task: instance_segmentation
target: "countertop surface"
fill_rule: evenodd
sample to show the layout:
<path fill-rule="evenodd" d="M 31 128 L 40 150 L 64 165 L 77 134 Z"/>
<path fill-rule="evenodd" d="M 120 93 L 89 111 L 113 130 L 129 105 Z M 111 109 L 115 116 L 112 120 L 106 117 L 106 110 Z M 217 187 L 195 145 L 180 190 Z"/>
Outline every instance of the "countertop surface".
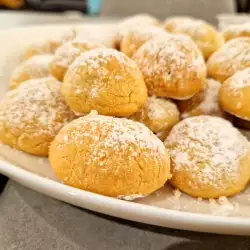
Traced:
<path fill-rule="evenodd" d="M 55 249 L 61 250 L 104 249 L 121 250 L 125 249 L 180 250 L 209 250 L 213 249 L 244 250 L 250 249 L 250 237 L 225 236 L 188 232 L 158 227 L 132 222 L 122 220 L 99 214 L 75 207 L 40 194 L 24 187 L 10 180 L 0 196 L 0 250 L 50 250 Z M 0 28 L 6 28 L 21 25 L 27 25 L 35 23 L 76 22 L 81 22 L 82 20 L 95 21 L 95 19 L 83 18 L 77 13 L 68 13 L 64 16 L 61 14 L 57 16 L 30 13 L 29 15 L 25 14 L 4 12 L 0 14 Z"/>

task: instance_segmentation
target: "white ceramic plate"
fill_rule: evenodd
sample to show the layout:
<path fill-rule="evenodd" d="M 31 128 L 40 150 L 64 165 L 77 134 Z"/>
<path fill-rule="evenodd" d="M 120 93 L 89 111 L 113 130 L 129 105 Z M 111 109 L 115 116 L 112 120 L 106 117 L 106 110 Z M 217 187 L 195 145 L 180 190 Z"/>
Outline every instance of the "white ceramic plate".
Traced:
<path fill-rule="evenodd" d="M 156 225 L 173 228 L 197 231 L 227 234 L 250 235 L 250 188 L 236 197 L 230 198 L 227 202 L 218 200 L 204 201 L 192 198 L 173 189 L 167 185 L 148 197 L 132 202 L 128 202 L 99 195 L 67 186 L 59 182 L 55 177 L 46 158 L 34 157 L 10 148 L 4 145 L 0 144 L 0 172 L 28 187 L 37 191 L 66 202 L 91 210 L 125 219 Z M 69 26 L 58 26 L 36 26 L 25 28 L 13 29 L 0 32 L 0 47 L 1 51 L 0 62 L 0 99 L 8 89 L 8 80 L 12 69 L 18 64 L 25 49 L 31 42 L 40 41 L 54 36 L 69 28 Z"/>

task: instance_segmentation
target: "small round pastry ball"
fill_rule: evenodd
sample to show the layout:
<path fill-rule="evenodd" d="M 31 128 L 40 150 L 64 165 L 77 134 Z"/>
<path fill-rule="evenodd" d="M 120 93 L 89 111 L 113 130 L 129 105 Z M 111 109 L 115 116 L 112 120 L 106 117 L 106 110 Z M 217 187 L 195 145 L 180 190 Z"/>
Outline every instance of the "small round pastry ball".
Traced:
<path fill-rule="evenodd" d="M 64 44 L 56 50 L 55 54 L 52 61 L 50 65 L 50 72 L 52 76 L 61 81 L 63 80 L 65 73 L 66 72 L 68 68 L 79 55 L 87 51 L 98 48 L 103 48 L 104 46 L 105 45 L 89 42 L 88 41 L 81 39 L 75 39 L 73 40 L 68 42 Z"/>
<path fill-rule="evenodd" d="M 186 118 L 191 116 L 206 115 L 219 116 L 223 116 L 223 113 L 219 106 L 218 94 L 221 86 L 221 83 L 213 79 L 206 79 L 206 84 L 202 90 L 190 99 L 178 102 L 178 105 L 180 109 L 181 115 L 182 118 Z"/>
<path fill-rule="evenodd" d="M 136 26 L 130 29 L 125 33 L 121 42 L 120 49 L 123 53 L 124 52 L 127 56 L 132 57 L 137 50 L 145 43 L 150 40 L 155 38 L 162 37 L 166 36 L 167 34 L 164 30 L 159 27 L 155 26 L 146 26 L 142 25 L 140 26 Z"/>
<path fill-rule="evenodd" d="M 139 26 L 150 26 L 148 27 L 156 26 L 160 26 L 160 24 L 158 20 L 154 17 L 147 14 L 136 14 L 138 15 L 130 16 L 128 17 L 123 19 L 117 26 L 116 42 L 116 46 L 119 50 L 120 48 L 121 42 L 123 38 L 123 37 L 129 30 Z"/>
<path fill-rule="evenodd" d="M 101 49 L 97 49 L 86 52 L 79 56 L 69 68 L 65 75 L 61 90 L 68 104 L 75 113 L 88 113 L 92 110 L 96 110 L 100 114 L 118 116 L 129 116 L 136 112 L 147 100 L 147 90 L 141 73 L 136 64 L 124 54 L 112 49 L 103 48 Z"/>
<path fill-rule="evenodd" d="M 208 63 L 207 61 L 208 76 L 217 80 L 223 83 L 224 81 L 238 71 L 250 67 L 250 38 L 235 38 L 225 44 L 209 58 Z"/>
<path fill-rule="evenodd" d="M 138 51 L 135 54 L 133 58 L 139 67 L 142 73 L 150 95 L 165 97 L 169 97 L 175 99 L 187 99 L 198 93 L 203 86 L 206 78 L 206 66 L 203 58 L 199 50 L 192 40 L 183 35 L 176 35 L 174 36 L 167 36 L 163 38 L 155 39 L 151 40 L 140 47 Z"/>
<path fill-rule="evenodd" d="M 170 18 L 165 20 L 164 26 L 165 30 L 170 33 L 180 34 L 184 34 L 190 36 L 191 38 L 197 45 L 202 52 L 205 59 L 207 60 L 213 52 L 217 51 L 222 45 L 223 43 L 223 38 L 220 33 L 216 31 L 215 27 L 202 20 L 188 17 L 173 17 L 175 18 Z"/>
<path fill-rule="evenodd" d="M 222 31 L 222 35 L 223 35 L 225 41 L 227 41 L 231 40 L 235 38 L 242 37 L 250 37 L 250 22 L 242 24 L 239 24 L 231 25 L 226 28 Z"/>
<path fill-rule="evenodd" d="M 239 71 L 236 73 L 231 77 L 225 81 L 221 87 L 219 94 L 219 98 L 220 104 L 223 110 L 241 119 L 250 121 L 250 68 L 246 69 L 241 71 Z"/>
<path fill-rule="evenodd" d="M 60 36 L 52 39 L 51 39 L 34 43 L 33 43 L 27 48 L 25 53 L 24 56 L 24 60 L 26 60 L 32 57 L 37 55 L 50 54 L 54 54 L 54 53 L 58 47 L 60 47 L 62 44 L 75 38 L 76 34 L 76 30 L 74 29 L 70 29 L 66 31 Z"/>
<path fill-rule="evenodd" d="M 7 93 L 0 104 L 0 140 L 5 144 L 17 149 L 34 155 L 43 156 L 48 156 L 48 149 L 51 142 L 62 127 L 74 118 L 74 114 L 68 107 L 65 102 L 63 97 L 60 92 L 60 85 L 62 84 L 52 77 L 36 79 L 27 81 L 17 88 Z"/>
<path fill-rule="evenodd" d="M 146 196 L 163 186 L 170 177 L 170 161 L 169 156 L 162 142 L 147 128 L 142 124 L 130 120 L 90 114 L 84 117 L 79 118 L 64 127 L 59 133 L 51 144 L 49 158 L 52 167 L 57 177 L 66 184 L 78 188 L 103 195 L 131 200 L 135 198 Z"/>
<path fill-rule="evenodd" d="M 135 120 L 143 123 L 155 133 L 157 134 L 166 130 L 171 130 L 171 129 L 175 124 L 179 122 L 180 118 L 180 114 L 176 104 L 171 101 L 171 100 L 152 96 L 147 99 L 147 101 L 142 108 L 137 111 L 131 118 Z"/>
<path fill-rule="evenodd" d="M 171 160 L 172 179 L 171 180 L 172 185 L 184 192 L 194 197 L 211 198 L 217 198 L 221 196 L 232 196 L 242 191 L 248 183 L 250 176 L 250 146 L 248 141 L 237 129 L 232 126 L 230 122 L 218 117 L 206 116 L 197 116 L 184 119 L 174 127 L 165 141 L 165 144 L 170 154 Z"/>
<path fill-rule="evenodd" d="M 49 66 L 52 61 L 53 57 L 52 55 L 47 54 L 45 55 L 40 55 L 34 56 L 31 58 L 23 62 L 14 69 L 11 76 L 9 89 L 13 89 L 17 87 L 24 82 L 31 79 L 43 78 L 48 76 L 50 75 L 49 70 Z"/>
<path fill-rule="evenodd" d="M 89 24 L 87 25 L 83 25 L 77 32 L 76 38 L 80 40 L 85 40 L 91 43 L 97 44 L 101 44 L 106 47 L 109 48 L 116 48 L 116 25 L 112 24 L 97 24 L 99 25 L 93 24 Z"/>

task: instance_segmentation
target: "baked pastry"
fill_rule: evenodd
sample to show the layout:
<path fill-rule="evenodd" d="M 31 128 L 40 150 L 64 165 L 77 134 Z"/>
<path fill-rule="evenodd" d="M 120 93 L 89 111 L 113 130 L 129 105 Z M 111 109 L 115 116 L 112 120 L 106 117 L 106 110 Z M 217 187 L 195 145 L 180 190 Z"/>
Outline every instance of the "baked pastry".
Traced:
<path fill-rule="evenodd" d="M 63 34 L 61 36 L 52 38 L 47 40 L 34 43 L 30 44 L 28 48 L 26 50 L 24 56 L 24 60 L 26 60 L 32 57 L 37 55 L 50 54 L 54 54 L 54 53 L 58 47 L 59 47 L 66 42 L 71 40 L 75 38 L 76 34 L 76 30 L 74 29 L 70 29 L 63 32 Z"/>
<path fill-rule="evenodd" d="M 60 85 L 62 84 L 52 77 L 36 79 L 27 81 L 17 88 L 7 93 L 0 104 L 0 140 L 5 144 L 17 149 L 34 155 L 43 156 L 47 156 L 50 143 L 61 128 L 75 117 L 74 116 L 73 112 L 68 108 L 60 91 Z"/>
<path fill-rule="evenodd" d="M 157 134 L 162 134 L 163 131 L 167 131 L 169 132 L 174 125 L 179 122 L 180 118 L 180 114 L 176 104 L 171 101 L 172 100 L 151 96 L 153 97 L 149 97 L 143 107 L 138 110 L 132 117 L 132 119 L 143 123 L 152 131 Z"/>
<path fill-rule="evenodd" d="M 216 31 L 215 27 L 214 27 L 208 23 L 202 20 L 189 17 L 173 17 L 165 20 L 164 27 L 167 32 L 177 34 L 184 34 L 190 36 L 190 37 L 197 45 L 202 52 L 205 59 L 207 60 L 210 56 L 210 55 L 216 51 L 222 46 L 223 42 L 223 38 L 220 33 Z"/>
<path fill-rule="evenodd" d="M 208 76 L 217 80 L 223 83 L 224 81 L 238 71 L 250 67 L 250 38 L 236 38 L 230 41 L 225 44 L 209 58 L 208 63 L 207 61 Z"/>
<path fill-rule="evenodd" d="M 116 25 L 112 24 L 97 24 L 99 25 L 93 24 L 87 24 L 89 25 L 85 25 L 81 26 L 81 28 L 77 30 L 77 33 L 76 38 L 80 40 L 85 40 L 91 43 L 97 44 L 101 44 L 108 48 L 115 48 L 116 46 Z"/>
<path fill-rule="evenodd" d="M 204 84 L 206 77 L 206 66 L 203 58 L 199 50 L 193 41 L 186 36 L 182 35 L 177 35 L 173 36 L 167 36 L 163 38 L 153 39 L 141 46 L 135 54 L 133 58 L 139 67 L 142 73 L 150 95 L 169 97 L 175 99 L 188 99 L 200 91 Z"/>
<path fill-rule="evenodd" d="M 132 57 L 137 50 L 145 43 L 150 40 L 155 38 L 162 37 L 166 36 L 168 34 L 162 28 L 155 26 L 139 25 L 141 26 L 136 26 L 130 29 L 125 33 L 121 42 L 120 49 L 123 53 L 124 52 L 127 56 Z"/>
<path fill-rule="evenodd" d="M 237 129 L 232 126 L 230 122 L 218 117 L 206 116 L 198 116 L 185 119 L 173 127 L 165 142 L 165 144 L 170 154 L 171 160 L 172 179 L 171 180 L 172 185 L 184 192 L 194 197 L 211 198 L 217 198 L 221 196 L 232 196 L 242 191 L 248 183 L 250 175 L 250 146 L 248 141 Z"/>
<path fill-rule="evenodd" d="M 78 56 L 84 52 L 94 49 L 104 47 L 104 45 L 90 42 L 86 41 L 88 40 L 79 39 L 79 38 L 68 42 L 64 44 L 56 50 L 55 54 L 51 63 L 50 64 L 50 72 L 52 76 L 61 81 L 63 80 L 65 73 L 66 72 L 68 68 Z"/>
<path fill-rule="evenodd" d="M 147 14 L 136 14 L 138 15 L 130 16 L 128 17 L 123 19 L 117 26 L 116 41 L 116 45 L 117 49 L 120 49 L 121 42 L 123 38 L 123 37 L 129 30 L 139 26 L 151 26 L 149 27 L 156 26 L 160 26 L 160 24 L 158 20 L 154 17 Z"/>
<path fill-rule="evenodd" d="M 223 35 L 225 41 L 228 41 L 238 37 L 250 37 L 250 22 L 247 23 L 231 25 L 227 27 L 222 31 L 222 35 Z"/>
<path fill-rule="evenodd" d="M 17 87 L 24 82 L 28 80 L 33 79 L 41 78 L 49 76 L 49 66 L 52 61 L 53 57 L 52 55 L 46 54 L 44 55 L 38 55 L 31 58 L 23 62 L 14 69 L 11 75 L 10 84 L 9 89 L 13 89 Z"/>
<path fill-rule="evenodd" d="M 129 116 L 136 112 L 146 101 L 147 97 L 147 90 L 141 73 L 136 64 L 124 54 L 112 49 L 102 48 L 86 52 L 79 56 L 69 68 L 65 75 L 61 90 L 68 104 L 75 113 L 88 113 L 92 110 L 97 110 L 98 114 L 120 116 Z"/>
<path fill-rule="evenodd" d="M 222 109 L 231 114 L 235 116 L 244 120 L 250 120 L 250 102 L 249 104 L 250 98 L 250 68 L 241 71 L 239 71 L 225 81 L 221 87 L 219 94 L 219 99 Z"/>
<path fill-rule="evenodd" d="M 51 144 L 49 158 L 52 168 L 58 178 L 66 184 L 78 188 L 107 196 L 130 200 L 148 195 L 157 189 L 163 186 L 170 177 L 170 161 L 169 156 L 162 142 L 147 128 L 142 124 L 124 118 L 122 119 L 92 114 L 74 120 L 62 129 Z"/>
<path fill-rule="evenodd" d="M 221 83 L 213 79 L 207 79 L 204 88 L 198 93 L 191 98 L 187 100 L 179 101 L 178 104 L 181 114 L 181 118 L 186 118 L 191 116 L 206 115 L 219 116 L 223 117 L 223 111 L 220 109 L 219 104 L 219 100 L 218 95 L 221 85 Z"/>

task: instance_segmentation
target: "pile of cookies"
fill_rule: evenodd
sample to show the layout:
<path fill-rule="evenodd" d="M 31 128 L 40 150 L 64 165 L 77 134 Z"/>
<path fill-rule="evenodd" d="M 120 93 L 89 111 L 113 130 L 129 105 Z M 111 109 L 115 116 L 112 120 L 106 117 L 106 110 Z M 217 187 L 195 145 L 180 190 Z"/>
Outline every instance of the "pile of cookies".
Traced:
<path fill-rule="evenodd" d="M 31 44 L 26 50 L 23 61 L 12 73 L 8 91 L 0 104 L 0 139 L 4 144 L 33 155 L 48 157 L 52 168 L 59 180 L 68 185 L 103 195 L 129 200 L 146 196 L 163 186 L 167 181 L 180 190 L 194 197 L 211 198 L 234 195 L 244 190 L 250 180 L 250 144 L 236 127 L 250 128 L 250 24 L 238 25 L 219 33 L 212 25 L 204 21 L 188 17 L 175 17 L 166 19 L 164 23 L 149 15 L 137 15 L 125 19 L 116 24 L 84 25 L 80 28 L 73 28 L 63 34 L 61 38 L 42 41 L 38 44 Z"/>

